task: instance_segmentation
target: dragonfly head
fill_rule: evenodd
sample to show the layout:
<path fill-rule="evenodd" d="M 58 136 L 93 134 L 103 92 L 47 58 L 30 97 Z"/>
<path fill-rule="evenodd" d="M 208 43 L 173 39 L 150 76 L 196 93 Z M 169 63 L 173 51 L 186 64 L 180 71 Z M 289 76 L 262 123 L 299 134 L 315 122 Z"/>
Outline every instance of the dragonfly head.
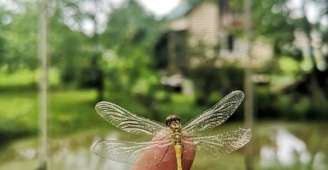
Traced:
<path fill-rule="evenodd" d="M 180 122 L 181 122 L 179 117 L 175 115 L 170 115 L 172 116 L 167 117 L 166 122 L 166 124 L 169 128 L 171 124 L 174 123 L 180 124 Z"/>

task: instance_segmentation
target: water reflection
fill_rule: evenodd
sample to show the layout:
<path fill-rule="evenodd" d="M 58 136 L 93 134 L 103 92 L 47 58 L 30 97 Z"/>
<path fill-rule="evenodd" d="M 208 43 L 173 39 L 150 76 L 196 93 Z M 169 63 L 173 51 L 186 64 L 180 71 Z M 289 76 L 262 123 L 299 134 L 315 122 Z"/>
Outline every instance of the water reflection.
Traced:
<path fill-rule="evenodd" d="M 311 155 L 308 150 L 305 142 L 298 138 L 287 130 L 283 128 L 281 128 L 268 135 L 268 137 L 273 145 L 265 145 L 261 147 L 260 154 L 260 166 L 263 168 L 270 168 L 279 166 L 280 167 L 294 167 L 297 165 L 300 167 L 307 167 L 304 165 L 309 165 L 311 160 Z M 314 161 L 311 168 L 318 169 L 325 169 L 324 160 L 325 162 L 325 155 L 322 153 L 316 153 L 320 155 L 314 156 Z"/>
<path fill-rule="evenodd" d="M 51 166 L 55 169 L 68 170 L 76 169 L 83 170 L 126 170 L 131 169 L 129 165 L 108 160 L 102 159 L 92 154 L 91 153 L 89 149 L 85 148 L 81 148 L 76 151 L 63 150 L 54 155 L 51 160 L 52 164 Z"/>
<path fill-rule="evenodd" d="M 326 157 L 324 153 L 320 151 L 321 152 L 316 153 L 314 157 L 313 168 L 313 169 L 318 170 L 323 170 L 327 169 L 328 165 L 325 164 L 326 160 Z"/>
<path fill-rule="evenodd" d="M 28 148 L 26 149 L 22 149 L 18 150 L 18 155 L 24 159 L 28 159 L 29 160 L 35 158 L 36 154 L 36 149 L 32 148 Z"/>
<path fill-rule="evenodd" d="M 84 170 L 127 170 L 131 169 L 131 165 L 126 164 L 108 160 L 106 159 L 101 158 L 95 155 L 91 152 L 92 147 L 95 143 L 104 138 L 98 137 L 94 137 L 92 144 L 90 147 L 79 147 L 75 149 L 70 148 L 72 147 L 67 147 L 59 149 L 51 158 L 51 165 L 54 169 L 69 170 L 75 169 Z M 111 133 L 107 135 L 106 139 L 114 139 L 118 137 L 118 134 L 114 133 Z"/>

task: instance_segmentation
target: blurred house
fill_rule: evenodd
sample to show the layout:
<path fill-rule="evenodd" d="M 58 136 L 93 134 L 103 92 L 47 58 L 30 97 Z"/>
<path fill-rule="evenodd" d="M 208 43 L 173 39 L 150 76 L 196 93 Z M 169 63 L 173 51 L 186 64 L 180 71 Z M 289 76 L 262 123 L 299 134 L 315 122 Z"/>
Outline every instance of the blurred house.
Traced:
<path fill-rule="evenodd" d="M 169 14 L 166 16 L 167 22 L 167 32 L 162 35 L 155 46 L 155 56 L 157 60 L 157 67 L 165 71 L 166 76 L 177 74 L 179 74 L 187 76 L 191 68 L 203 63 L 205 61 L 211 61 L 215 66 L 220 67 L 227 62 L 240 62 L 242 67 L 243 59 L 246 54 L 246 45 L 240 33 L 243 28 L 243 16 L 241 12 L 237 12 L 228 7 L 228 0 L 222 0 L 217 3 L 206 2 L 198 3 L 188 3 L 184 1 Z M 264 38 L 255 40 L 252 47 L 253 61 L 253 67 L 258 67 L 272 56 L 272 47 Z"/>

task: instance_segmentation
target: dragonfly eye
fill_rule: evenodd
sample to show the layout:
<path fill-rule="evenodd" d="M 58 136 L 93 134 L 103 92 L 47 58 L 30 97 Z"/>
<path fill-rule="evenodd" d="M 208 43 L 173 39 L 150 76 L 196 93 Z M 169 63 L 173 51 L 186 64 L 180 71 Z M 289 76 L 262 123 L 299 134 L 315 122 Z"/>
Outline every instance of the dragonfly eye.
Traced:
<path fill-rule="evenodd" d="M 179 117 L 177 116 L 175 116 L 175 121 L 174 119 L 175 122 L 180 123 L 181 122 Z"/>
<path fill-rule="evenodd" d="M 166 125 L 169 126 L 170 126 L 172 122 L 180 123 L 181 122 L 179 117 L 175 115 L 171 115 L 173 116 L 169 116 L 166 120 Z"/>

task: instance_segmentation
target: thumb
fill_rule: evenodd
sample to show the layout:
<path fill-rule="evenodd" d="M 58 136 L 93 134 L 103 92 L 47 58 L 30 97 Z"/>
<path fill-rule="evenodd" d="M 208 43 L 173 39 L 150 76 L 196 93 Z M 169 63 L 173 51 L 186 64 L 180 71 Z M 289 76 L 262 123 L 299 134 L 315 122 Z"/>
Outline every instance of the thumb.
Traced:
<path fill-rule="evenodd" d="M 174 148 L 173 141 L 172 143 L 168 148 L 166 147 L 156 147 L 156 151 L 155 149 L 149 149 L 144 152 L 140 158 L 137 163 L 138 166 L 134 166 L 132 170 L 177 170 L 177 161 Z M 194 159 L 195 153 L 195 147 L 190 138 L 183 138 L 182 147 L 182 164 L 183 170 L 190 170 Z M 156 165 L 149 167 L 151 166 L 143 166 L 141 165 L 146 165 L 149 160 L 154 160 L 154 158 L 164 158 L 164 156 L 166 161 L 159 162 L 157 166 Z M 163 131 L 159 133 L 152 139 L 152 141 L 160 139 L 166 139 L 171 136 L 165 131 L 166 132 Z"/>

